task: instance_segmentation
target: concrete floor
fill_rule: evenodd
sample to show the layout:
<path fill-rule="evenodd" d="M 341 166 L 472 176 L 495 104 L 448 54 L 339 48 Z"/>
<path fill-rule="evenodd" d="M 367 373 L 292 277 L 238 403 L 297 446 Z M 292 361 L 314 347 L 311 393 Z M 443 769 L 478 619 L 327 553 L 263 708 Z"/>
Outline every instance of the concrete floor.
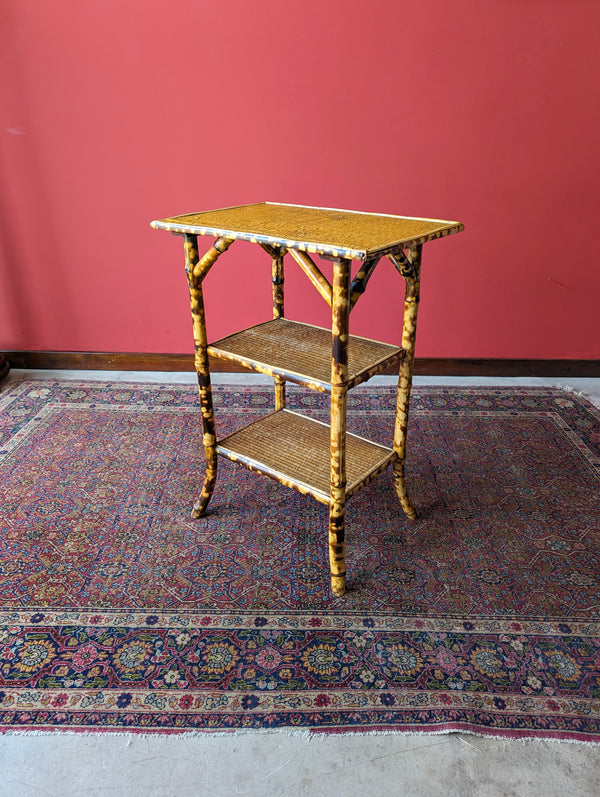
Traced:
<path fill-rule="evenodd" d="M 597 797 L 600 793 L 600 746 L 539 741 L 507 741 L 464 734 L 430 735 L 346 735 L 312 738 L 280 732 L 250 733 L 215 736 L 150 736 L 58 734 L 0 736 L 0 797 L 48 797 L 122 795 L 130 797 L 192 797 L 201 796 L 291 797 L 330 794 L 342 797 L 379 795 L 475 797 Z M 416 384 L 562 385 L 577 389 L 600 407 L 600 379 L 476 379 L 423 377 L 415 379 Z M 157 381 L 195 384 L 195 374 L 113 372 L 13 371 L 9 381 L 25 375 L 30 378 L 117 379 L 127 381 Z M 214 382 L 261 382 L 261 378 L 216 375 Z M 394 382 L 381 376 L 369 384 Z"/>
<path fill-rule="evenodd" d="M 335 795 L 339 797 L 366 797 L 384 795 L 476 797 L 597 797 L 600 793 L 600 747 L 533 741 L 504 741 L 460 734 L 407 736 L 389 735 L 350 735 L 310 739 L 274 732 L 211 737 L 78 736 L 74 735 L 10 736 L 0 737 L 1 797 L 62 797 L 66 795 L 154 797 L 192 797 L 208 795 L 212 797 L 295 797 L 299 795 Z"/>

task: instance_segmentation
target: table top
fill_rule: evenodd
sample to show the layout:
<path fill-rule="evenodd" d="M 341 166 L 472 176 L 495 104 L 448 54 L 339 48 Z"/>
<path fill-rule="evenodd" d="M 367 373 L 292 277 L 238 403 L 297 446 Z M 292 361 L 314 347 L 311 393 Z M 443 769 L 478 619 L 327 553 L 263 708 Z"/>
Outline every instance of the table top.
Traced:
<path fill-rule="evenodd" d="M 326 256 L 364 260 L 375 255 L 385 254 L 464 230 L 460 222 L 358 212 L 345 210 L 265 202 L 183 215 L 151 222 L 152 228 L 195 235 L 207 235 L 281 246 Z"/>

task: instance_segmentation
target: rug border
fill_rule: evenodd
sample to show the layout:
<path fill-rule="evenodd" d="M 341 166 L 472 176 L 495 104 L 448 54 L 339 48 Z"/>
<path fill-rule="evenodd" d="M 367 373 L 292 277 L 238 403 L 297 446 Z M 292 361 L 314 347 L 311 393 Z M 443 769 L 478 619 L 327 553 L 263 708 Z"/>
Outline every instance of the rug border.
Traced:
<path fill-rule="evenodd" d="M 282 724 L 275 727 L 249 728 L 205 728 L 198 730 L 188 728 L 108 727 L 51 725 L 46 727 L 9 725 L 0 727 L 0 734 L 52 734 L 61 732 L 94 735 L 98 733 L 141 735 L 227 735 L 252 732 L 297 733 L 311 737 L 336 734 L 357 734 L 361 735 L 380 734 L 433 735 L 456 733 L 467 733 L 478 736 L 506 739 L 569 741 L 596 744 L 600 743 L 600 734 L 574 730 L 551 730 L 539 729 L 532 733 L 531 729 L 508 729 L 500 731 L 496 728 L 486 728 L 476 723 L 455 721 L 445 721 L 435 728 L 419 729 L 408 723 L 389 726 L 379 724 L 355 726 L 347 725 L 298 728 Z M 98 389 L 108 386 L 132 390 L 156 390 L 189 393 L 191 385 L 172 383 L 130 382 L 103 380 L 27 379 L 16 379 L 5 387 L 0 398 L 0 409 L 5 406 L 4 399 L 28 384 L 34 385 L 39 389 L 42 384 L 51 387 Z M 479 394 L 505 392 L 517 392 L 532 395 L 551 395 L 559 391 L 567 394 L 595 417 L 600 417 L 598 409 L 588 398 L 576 391 L 567 391 L 563 388 L 548 386 L 426 386 L 415 386 L 415 390 L 423 393 L 436 392 Z M 503 619 L 523 623 L 516 617 L 500 618 L 496 616 L 482 615 L 469 618 L 476 621 L 496 622 Z M 38 611 L 59 611 L 63 613 L 93 611 L 107 615 L 111 609 L 91 609 L 57 610 L 40 607 Z M 395 387 L 366 385 L 358 389 L 375 393 L 395 391 Z M 263 393 L 270 389 L 264 385 L 244 385 L 242 390 Z M 327 616 L 335 612 L 335 606 L 329 609 L 317 610 L 310 614 Z M 142 610 L 144 614 L 174 614 L 166 611 L 149 608 Z M 580 622 L 595 624 L 595 619 L 583 621 L 556 617 L 557 622 Z M 213 391 L 228 393 L 232 387 L 227 385 L 215 385 Z M 232 614 L 256 617 L 258 612 L 243 611 Z M 197 616 L 207 610 L 190 609 L 188 614 Z M 554 618 L 542 617 L 539 622 L 552 623 Z M 447 620 L 461 615 L 443 615 L 440 619 Z M 27 612 L 35 611 L 35 607 L 27 607 Z M 596 636 L 598 632 L 590 630 L 589 635 Z M 433 622 L 439 618 L 426 617 Z M 353 610 L 353 615 L 357 615 L 360 610 Z M 414 619 L 422 617 L 415 614 Z M 175 613 L 181 615 L 181 609 Z"/>

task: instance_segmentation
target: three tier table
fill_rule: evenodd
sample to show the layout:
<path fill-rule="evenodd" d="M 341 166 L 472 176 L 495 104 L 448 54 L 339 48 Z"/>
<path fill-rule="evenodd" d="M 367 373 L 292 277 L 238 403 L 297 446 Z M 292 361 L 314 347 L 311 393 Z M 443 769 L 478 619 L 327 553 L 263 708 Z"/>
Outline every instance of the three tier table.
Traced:
<path fill-rule="evenodd" d="M 198 519 L 205 514 L 216 483 L 218 454 L 315 498 L 329 507 L 329 558 L 332 592 L 339 596 L 345 593 L 344 513 L 346 500 L 391 465 L 395 488 L 403 511 L 411 520 L 417 516 L 406 491 L 404 472 L 407 426 L 415 342 L 423 243 L 463 230 L 459 222 L 366 213 L 267 202 L 190 214 L 152 222 L 152 227 L 182 236 L 189 287 L 206 460 L 205 482 L 191 514 Z M 202 282 L 218 258 L 238 239 L 253 242 L 267 253 L 272 262 L 273 319 L 209 344 L 206 330 Z M 208 357 L 232 362 L 275 378 L 275 411 L 221 440 L 216 440 Z M 388 257 L 406 283 L 401 346 L 396 346 L 349 335 L 349 316 L 381 258 Z M 387 447 L 346 432 L 346 406 L 348 390 L 395 365 L 400 370 L 393 444 Z M 284 311 L 284 255 L 292 257 L 331 308 L 331 329 L 325 329 L 286 319 Z M 286 380 L 330 395 L 330 421 L 328 425 L 286 409 L 285 385 Z M 202 257 L 198 254 L 198 235 L 212 236 L 216 240 Z M 311 255 L 333 262 L 331 284 Z M 353 260 L 359 261 L 358 270 L 352 278 L 351 268 Z"/>

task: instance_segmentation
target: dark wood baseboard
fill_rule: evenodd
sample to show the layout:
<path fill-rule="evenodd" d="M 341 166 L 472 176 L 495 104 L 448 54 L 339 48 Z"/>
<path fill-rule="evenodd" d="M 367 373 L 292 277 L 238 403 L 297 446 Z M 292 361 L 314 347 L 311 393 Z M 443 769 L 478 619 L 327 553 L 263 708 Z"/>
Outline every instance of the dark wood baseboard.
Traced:
<path fill-rule="evenodd" d="M 5 378 L 8 374 L 10 370 L 10 366 L 9 362 L 4 355 L 0 353 L 0 381 Z"/>
<path fill-rule="evenodd" d="M 192 354 L 179 354 L 82 352 L 8 351 L 4 356 L 12 368 L 39 369 L 150 371 L 174 372 L 174 371 L 194 372 L 194 359 Z M 529 359 L 416 358 L 413 372 L 417 375 L 479 377 L 600 377 L 600 360 L 551 360 Z M 244 368 L 233 363 L 213 359 L 210 366 L 214 372 L 245 372 Z"/>

